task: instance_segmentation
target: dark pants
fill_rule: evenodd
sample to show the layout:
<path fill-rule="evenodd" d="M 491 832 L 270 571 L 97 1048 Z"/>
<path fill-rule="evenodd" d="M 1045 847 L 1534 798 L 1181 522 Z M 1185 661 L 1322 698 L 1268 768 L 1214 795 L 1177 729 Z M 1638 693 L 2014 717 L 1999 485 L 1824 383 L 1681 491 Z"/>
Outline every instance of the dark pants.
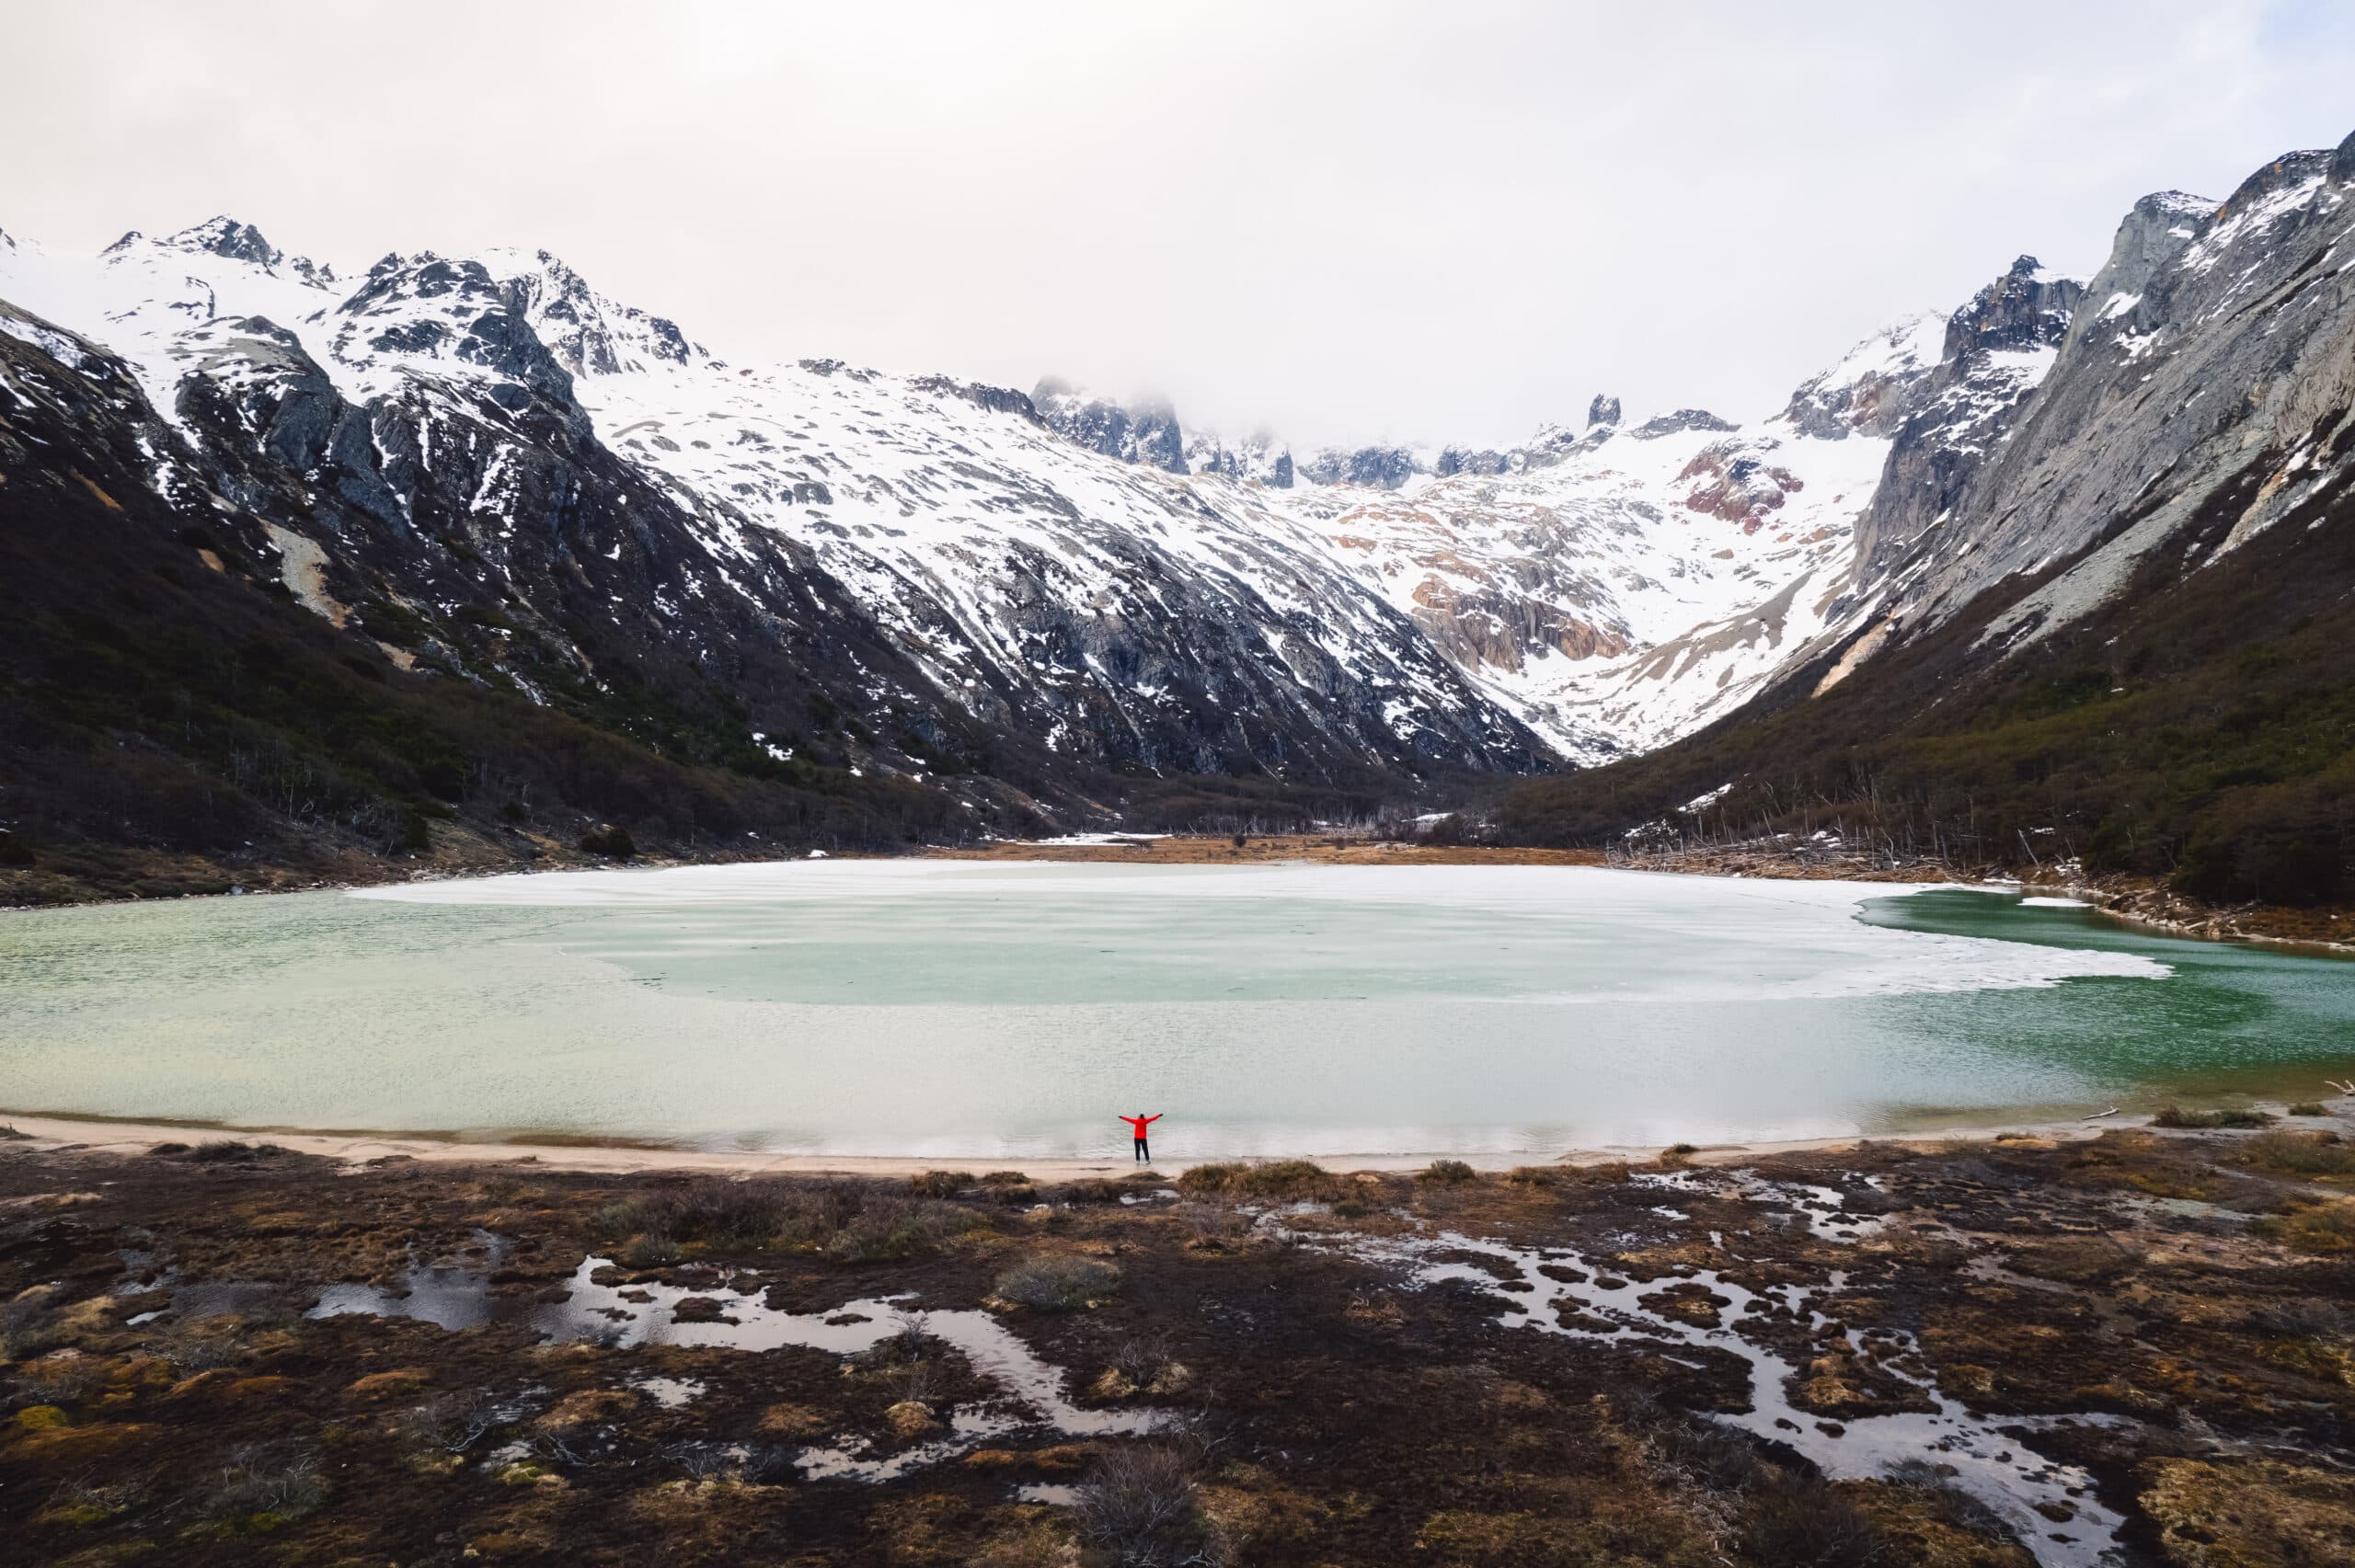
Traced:
<path fill-rule="evenodd" d="M 1134 1157 L 1137 1162 L 1149 1162 L 1150 1158 L 1148 1139 L 1140 1135 L 1134 1139 Z"/>

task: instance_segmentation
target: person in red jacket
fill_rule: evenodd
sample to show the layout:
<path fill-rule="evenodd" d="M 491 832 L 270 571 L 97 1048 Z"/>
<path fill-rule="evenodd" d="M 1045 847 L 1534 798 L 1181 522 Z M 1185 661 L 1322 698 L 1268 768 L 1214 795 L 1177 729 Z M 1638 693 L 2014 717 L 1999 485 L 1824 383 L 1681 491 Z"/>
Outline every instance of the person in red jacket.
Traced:
<path fill-rule="evenodd" d="M 1151 1158 L 1146 1129 L 1150 1123 L 1161 1119 L 1161 1113 L 1148 1116 L 1142 1114 L 1135 1116 L 1119 1116 L 1132 1127 L 1134 1156 L 1138 1162 L 1149 1162 Z"/>

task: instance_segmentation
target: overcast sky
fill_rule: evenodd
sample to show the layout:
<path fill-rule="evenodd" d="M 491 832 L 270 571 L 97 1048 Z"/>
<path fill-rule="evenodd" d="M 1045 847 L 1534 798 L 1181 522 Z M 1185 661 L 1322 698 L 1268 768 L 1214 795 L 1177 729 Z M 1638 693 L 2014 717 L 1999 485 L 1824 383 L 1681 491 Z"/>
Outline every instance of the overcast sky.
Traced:
<path fill-rule="evenodd" d="M 646 4 L 320 0 L 0 0 L 8 82 L 0 97 L 0 229 L 61 248 L 96 248 L 129 227 L 162 233 L 226 211 L 287 248 L 361 267 L 388 250 L 547 247 L 615 297 L 673 317 L 716 354 L 741 361 L 819 355 L 1024 385 L 1051 372 L 1118 394 L 1161 391 L 1191 426 L 1273 426 L 1295 440 L 1514 440 L 1612 390 L 1635 412 L 1694 403 L 1752 418 L 1885 319 L 1957 303 L 2023 251 L 2080 274 L 2099 265 L 2121 212 L 2145 191 L 2177 186 L 2221 198 L 2262 161 L 2355 132 L 2355 3 L 2194 0 L 2016 4 Z"/>

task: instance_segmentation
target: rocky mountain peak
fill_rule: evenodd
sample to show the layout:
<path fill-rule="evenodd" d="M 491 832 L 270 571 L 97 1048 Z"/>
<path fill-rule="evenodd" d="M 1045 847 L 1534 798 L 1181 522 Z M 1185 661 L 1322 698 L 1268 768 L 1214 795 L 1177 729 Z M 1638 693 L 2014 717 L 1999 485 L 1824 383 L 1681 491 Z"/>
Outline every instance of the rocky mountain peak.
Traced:
<path fill-rule="evenodd" d="M 1738 424 L 1724 419 L 1705 409 L 1681 408 L 1670 413 L 1653 417 L 1628 433 L 1635 440 L 1650 440 L 1668 435 L 1688 431 L 1732 432 L 1740 429 Z"/>
<path fill-rule="evenodd" d="M 576 375 L 615 374 L 657 361 L 684 365 L 703 350 L 689 342 L 676 323 L 599 295 L 570 266 L 544 249 L 530 253 L 500 252 L 490 258 L 493 275 L 505 274 L 510 297 L 555 357 Z"/>
<path fill-rule="evenodd" d="M 2291 152 L 2254 171 L 2214 212 L 2214 222 L 2222 223 L 2277 194 L 2331 177 L 2346 147 L 2343 143 L 2338 153 L 2325 149 L 2311 149 Z"/>
<path fill-rule="evenodd" d="M 1940 362 L 1947 318 L 1944 313 L 1925 312 L 1890 324 L 1850 350 L 1842 360 L 1800 385 L 1793 394 L 1781 417 L 1800 433 L 1821 440 L 1844 440 L 1854 433 L 1876 438 L 1892 436 L 1916 405 L 1921 388 Z"/>
<path fill-rule="evenodd" d="M 221 214 L 210 220 L 152 241 L 140 231 L 128 231 L 101 253 L 108 256 L 121 256 L 144 244 L 161 248 L 217 256 L 249 264 L 274 274 L 282 269 L 305 282 L 323 289 L 339 281 L 330 267 L 299 256 L 289 256 L 269 242 L 255 225 Z"/>
<path fill-rule="evenodd" d="M 200 250 L 275 269 L 285 258 L 284 254 L 268 242 L 255 226 L 223 214 L 168 236 L 158 243 L 176 248 Z"/>
<path fill-rule="evenodd" d="M 2126 309 L 2147 291 L 2153 280 L 2207 230 L 2220 204 L 2212 199 L 2177 190 L 2155 192 L 2138 200 L 2120 223 L 2108 260 L 2089 283 L 2086 292 L 2100 312 L 2110 313 L 2124 296 Z"/>
<path fill-rule="evenodd" d="M 1262 429 L 1233 443 L 1213 433 L 1198 431 L 1188 437 L 1183 452 L 1189 471 L 1197 474 L 1212 474 L 1281 489 L 1291 489 L 1296 481 L 1295 463 L 1288 445 L 1273 432 Z"/>
<path fill-rule="evenodd" d="M 1586 421 L 1590 427 L 1603 426 L 1616 427 L 1622 420 L 1622 405 L 1618 396 L 1598 394 L 1591 400 Z"/>
<path fill-rule="evenodd" d="M 1396 445 L 1375 445 L 1352 449 L 1323 448 L 1301 466 L 1300 472 L 1314 482 L 1329 485 L 1345 484 L 1396 490 L 1425 469 L 1411 449 Z"/>
<path fill-rule="evenodd" d="M 1518 471 L 1525 465 L 1526 456 L 1522 452 L 1469 448 L 1451 443 L 1441 451 L 1432 466 L 1433 475 L 1443 478 L 1460 475 L 1482 477 L 1493 477 Z"/>
<path fill-rule="evenodd" d="M 1031 393 L 1031 402 L 1046 425 L 1085 448 L 1124 462 L 1147 464 L 1178 475 L 1187 474 L 1186 443 L 1176 412 L 1166 402 L 1151 398 L 1132 406 L 1095 395 L 1057 377 L 1043 377 Z"/>
<path fill-rule="evenodd" d="M 569 423 L 583 422 L 574 399 L 570 366 L 534 330 L 533 309 L 543 303 L 527 281 L 513 276 L 502 277 L 480 258 L 446 258 L 426 250 L 410 257 L 390 254 L 374 265 L 362 284 L 334 308 L 332 352 L 339 361 L 356 366 L 393 359 L 441 360 L 476 367 L 541 395 L 562 410 Z"/>
<path fill-rule="evenodd" d="M 2065 337 L 2075 310 L 2086 291 L 2084 282 L 2052 274 L 2033 256 L 2023 255 L 2003 274 L 1949 318 L 1944 356 L 1955 360 L 2001 350 L 2025 350 L 2057 347 Z"/>

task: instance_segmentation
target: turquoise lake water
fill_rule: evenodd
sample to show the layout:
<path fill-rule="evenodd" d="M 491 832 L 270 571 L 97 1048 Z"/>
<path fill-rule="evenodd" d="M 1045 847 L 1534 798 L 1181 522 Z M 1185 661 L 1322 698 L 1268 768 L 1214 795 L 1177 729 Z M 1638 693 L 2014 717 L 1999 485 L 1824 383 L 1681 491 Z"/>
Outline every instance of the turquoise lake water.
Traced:
<path fill-rule="evenodd" d="M 201 1120 L 236 1126 L 649 1138 L 714 1146 L 954 1158 L 1125 1151 L 1116 1111 L 1161 1111 L 1155 1150 L 1166 1154 L 1510 1152 L 1903 1130 L 2257 1095 L 2310 1097 L 2355 1071 L 2355 967 L 2339 960 L 2135 934 L 2092 914 L 1993 892 L 1686 877 L 1563 867 L 1124 866 L 921 861 L 806 863 L 499 878 L 378 890 L 120 906 L 0 915 L 0 1107 Z"/>

